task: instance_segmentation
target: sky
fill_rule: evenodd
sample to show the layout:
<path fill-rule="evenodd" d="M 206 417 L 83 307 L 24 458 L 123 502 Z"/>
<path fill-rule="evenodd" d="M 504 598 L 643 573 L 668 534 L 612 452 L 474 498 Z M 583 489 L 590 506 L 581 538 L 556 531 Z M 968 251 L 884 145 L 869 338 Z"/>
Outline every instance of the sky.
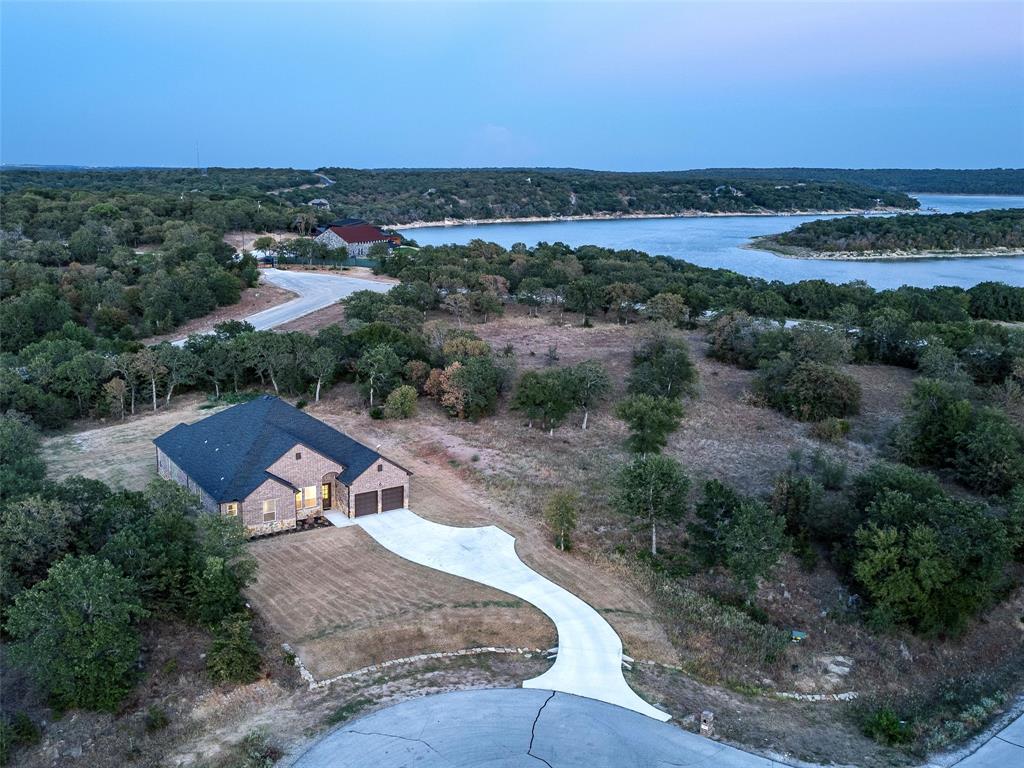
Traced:
<path fill-rule="evenodd" d="M 926 167 L 1024 167 L 1024 2 L 729 2 L 370 3 L 30 2 L 0 2 L 0 161 L 7 164 L 64 164 L 106 166 L 195 166 L 198 144 L 200 166 L 389 167 L 556 166 L 616 170 L 662 170 L 731 166 Z"/>

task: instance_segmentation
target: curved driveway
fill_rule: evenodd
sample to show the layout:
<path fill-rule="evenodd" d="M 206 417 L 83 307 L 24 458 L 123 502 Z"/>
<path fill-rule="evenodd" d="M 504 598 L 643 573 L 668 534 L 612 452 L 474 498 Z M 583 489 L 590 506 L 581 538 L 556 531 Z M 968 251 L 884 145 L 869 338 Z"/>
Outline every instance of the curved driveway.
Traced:
<path fill-rule="evenodd" d="M 458 528 L 428 521 L 405 509 L 357 518 L 351 522 L 360 525 L 382 546 L 410 561 L 484 584 L 518 597 L 537 607 L 554 621 L 558 634 L 558 652 L 554 665 L 541 676 L 524 682 L 523 687 L 565 692 L 610 703 L 661 721 L 671 719 L 668 714 L 651 706 L 628 687 L 622 673 L 622 644 L 617 634 L 596 610 L 579 598 L 535 572 L 521 561 L 516 553 L 514 537 L 496 527 Z M 343 525 L 350 521 L 339 519 Z"/>

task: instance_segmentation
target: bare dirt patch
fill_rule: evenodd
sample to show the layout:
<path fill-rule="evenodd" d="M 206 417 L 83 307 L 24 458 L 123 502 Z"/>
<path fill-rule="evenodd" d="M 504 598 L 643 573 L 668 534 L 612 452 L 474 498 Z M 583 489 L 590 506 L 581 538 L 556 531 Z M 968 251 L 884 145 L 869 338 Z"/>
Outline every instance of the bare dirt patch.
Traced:
<path fill-rule="evenodd" d="M 288 241 L 299 237 L 298 233 L 285 230 L 283 231 L 279 230 L 270 232 L 236 231 L 228 232 L 223 236 L 223 241 L 232 247 L 237 251 L 246 250 L 252 250 L 255 240 L 261 237 L 269 236 L 280 242 Z"/>
<path fill-rule="evenodd" d="M 259 562 L 259 580 L 247 590 L 252 604 L 290 644 L 317 679 L 324 679 L 386 660 L 426 653 L 488 646 L 549 648 L 556 638 L 553 626 L 540 612 L 520 600 L 487 587 L 406 561 L 384 549 L 359 527 L 330 528 L 253 542 L 250 549 Z"/>

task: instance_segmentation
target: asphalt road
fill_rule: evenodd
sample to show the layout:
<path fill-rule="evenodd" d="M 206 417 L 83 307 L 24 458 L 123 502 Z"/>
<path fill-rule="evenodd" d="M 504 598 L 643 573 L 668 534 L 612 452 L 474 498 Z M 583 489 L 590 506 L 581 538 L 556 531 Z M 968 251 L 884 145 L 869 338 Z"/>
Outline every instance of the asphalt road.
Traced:
<path fill-rule="evenodd" d="M 302 753 L 282 763 L 293 768 L 465 768 L 473 767 L 501 768 L 662 768 L 673 766 L 714 766 L 718 768 L 769 768 L 782 765 L 616 706 L 564 693 L 532 689 L 489 689 L 441 694 L 408 701 L 339 726 Z"/>
<path fill-rule="evenodd" d="M 265 330 L 273 328 L 336 303 L 340 299 L 360 290 L 369 290 L 385 293 L 393 286 L 381 282 L 320 272 L 307 272 L 269 268 L 260 271 L 265 281 L 299 294 L 298 298 L 244 318 L 258 330 Z"/>
<path fill-rule="evenodd" d="M 810 764 L 767 759 L 616 706 L 564 693 L 531 689 L 487 689 L 432 695 L 402 703 L 339 726 L 300 753 L 284 757 L 280 765 L 292 768 L 544 768 L 667 768 L 677 766 L 728 768 L 780 768 L 791 764 L 808 768 Z M 925 768 L 1015 768 L 1024 765 L 1024 718 L 1018 718 L 970 754 L 952 754 L 928 763 Z"/>
<path fill-rule="evenodd" d="M 329 306 L 357 291 L 368 290 L 385 293 L 393 286 L 382 282 L 320 272 L 307 272 L 270 268 L 259 271 L 266 282 L 297 293 L 297 298 L 241 319 L 253 325 L 256 330 L 268 330 Z M 184 344 L 185 338 L 173 342 L 178 346 Z"/>

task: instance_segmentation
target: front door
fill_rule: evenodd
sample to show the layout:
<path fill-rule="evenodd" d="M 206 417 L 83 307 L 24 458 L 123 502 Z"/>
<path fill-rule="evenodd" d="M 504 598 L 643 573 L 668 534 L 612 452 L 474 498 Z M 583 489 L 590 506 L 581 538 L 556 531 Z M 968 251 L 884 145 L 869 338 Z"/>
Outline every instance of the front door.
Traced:
<path fill-rule="evenodd" d="M 332 483 L 322 483 L 321 487 L 322 507 L 323 510 L 328 510 L 332 508 Z"/>

